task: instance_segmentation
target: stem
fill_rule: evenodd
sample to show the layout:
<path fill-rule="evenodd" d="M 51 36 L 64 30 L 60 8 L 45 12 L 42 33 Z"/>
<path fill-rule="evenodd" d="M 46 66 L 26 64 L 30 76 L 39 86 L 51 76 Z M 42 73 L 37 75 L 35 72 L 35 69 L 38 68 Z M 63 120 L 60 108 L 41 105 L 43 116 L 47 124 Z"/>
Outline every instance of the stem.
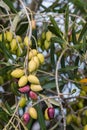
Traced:
<path fill-rule="evenodd" d="M 4 128 L 3 130 L 7 130 L 5 129 L 9 127 L 8 126 L 11 124 L 12 120 L 16 114 L 17 110 L 18 110 L 19 104 L 16 106 L 16 108 L 11 118 L 7 124 Z"/>
<path fill-rule="evenodd" d="M 55 74 L 55 77 L 56 87 L 59 99 L 60 106 L 63 118 L 64 126 L 64 130 L 66 130 L 66 121 L 63 109 L 63 106 L 61 100 L 60 92 L 59 88 L 58 75 L 59 77 L 58 71 L 61 60 L 61 59 L 64 54 L 68 49 L 69 48 L 65 48 L 62 52 L 57 62 Z"/>

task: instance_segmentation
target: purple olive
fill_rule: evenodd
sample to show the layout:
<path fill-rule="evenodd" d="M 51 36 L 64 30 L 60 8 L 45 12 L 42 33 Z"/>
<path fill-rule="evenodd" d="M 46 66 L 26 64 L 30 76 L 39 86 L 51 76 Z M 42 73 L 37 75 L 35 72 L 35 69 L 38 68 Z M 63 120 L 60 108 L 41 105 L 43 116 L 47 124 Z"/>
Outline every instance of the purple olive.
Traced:
<path fill-rule="evenodd" d="M 53 107 L 49 107 L 51 108 L 48 108 L 48 116 L 51 120 L 52 119 L 54 118 L 55 110 Z"/>
<path fill-rule="evenodd" d="M 27 85 L 18 89 L 21 93 L 26 93 L 30 91 L 30 89 L 29 85 Z"/>
<path fill-rule="evenodd" d="M 29 97 L 34 100 L 37 100 L 37 94 L 35 92 L 31 91 L 29 93 Z"/>
<path fill-rule="evenodd" d="M 30 119 L 30 117 L 29 113 L 24 113 L 23 118 L 23 119 L 26 125 L 29 121 Z"/>

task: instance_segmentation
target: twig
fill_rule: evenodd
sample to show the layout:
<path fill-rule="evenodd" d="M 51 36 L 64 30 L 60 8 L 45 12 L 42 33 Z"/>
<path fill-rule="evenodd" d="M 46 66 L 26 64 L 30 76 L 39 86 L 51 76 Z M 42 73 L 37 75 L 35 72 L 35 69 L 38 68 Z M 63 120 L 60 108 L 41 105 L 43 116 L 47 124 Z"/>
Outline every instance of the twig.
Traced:
<path fill-rule="evenodd" d="M 6 124 L 3 130 L 6 130 L 6 127 L 7 129 L 10 124 L 11 124 L 12 120 L 14 117 L 18 109 L 19 105 L 19 103 L 16 107 L 16 108 L 11 118 L 7 124 L 7 126 Z"/>
<path fill-rule="evenodd" d="M 60 106 L 63 118 L 64 126 L 64 130 L 66 130 L 66 121 L 63 109 L 63 106 L 61 100 L 60 92 L 59 88 L 58 75 L 58 71 L 61 59 L 64 54 L 69 48 L 65 48 L 62 52 L 57 62 L 55 74 L 55 77 L 56 87 L 59 99 Z"/>
<path fill-rule="evenodd" d="M 78 114 L 80 112 L 82 112 L 87 109 L 87 106 L 83 108 L 76 111 L 75 113 Z"/>

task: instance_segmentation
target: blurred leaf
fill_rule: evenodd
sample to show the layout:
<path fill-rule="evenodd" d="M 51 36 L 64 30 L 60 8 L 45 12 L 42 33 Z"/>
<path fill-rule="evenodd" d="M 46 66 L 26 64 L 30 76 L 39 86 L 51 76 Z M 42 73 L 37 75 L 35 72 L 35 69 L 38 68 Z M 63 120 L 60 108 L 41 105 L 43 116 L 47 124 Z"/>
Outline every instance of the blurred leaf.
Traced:
<path fill-rule="evenodd" d="M 34 107 L 36 108 L 38 115 L 38 119 L 40 126 L 40 130 L 46 130 L 46 126 L 45 121 L 41 108 L 39 104 Z"/>
<path fill-rule="evenodd" d="M 52 104 L 56 106 L 60 106 L 59 101 L 54 99 L 48 99 L 48 101 Z"/>
<path fill-rule="evenodd" d="M 75 64 L 75 66 L 79 66 L 79 56 L 77 56 L 75 60 L 74 66 Z M 74 70 L 75 75 L 76 74 L 78 70 L 78 68 Z"/>
<path fill-rule="evenodd" d="M 62 38 L 62 33 L 55 20 L 52 16 L 50 16 L 50 20 L 53 26 L 50 26 L 53 27 L 55 31 L 54 35 L 56 32 L 56 35 Z M 51 30 L 52 32 L 52 29 L 50 30 L 50 27 L 49 28 L 50 32 Z"/>
<path fill-rule="evenodd" d="M 47 98 L 47 101 L 56 106 L 60 106 L 59 103 L 59 101 L 48 97 L 42 94 L 38 94 L 43 98 Z"/>
<path fill-rule="evenodd" d="M 14 13 L 17 13 L 16 9 L 14 8 L 13 3 L 9 0 L 3 0 L 9 7 Z"/>
<path fill-rule="evenodd" d="M 86 2 L 82 0 L 70 0 L 76 7 L 77 9 L 81 11 L 81 13 L 87 13 L 86 10 L 87 6 L 87 2 Z"/>
<path fill-rule="evenodd" d="M 14 59 L 12 55 L 8 49 L 6 47 L 4 41 L 2 41 L 1 43 L 0 41 L 0 46 L 1 50 L 4 50 L 2 52 L 7 59 L 10 59 L 14 61 Z"/>
<path fill-rule="evenodd" d="M 27 126 L 28 130 L 31 130 L 32 125 L 33 121 L 33 120 L 34 119 L 30 118 L 29 123 L 25 126 Z"/>
<path fill-rule="evenodd" d="M 56 80 L 51 80 L 53 81 L 46 82 L 43 86 L 44 89 L 49 89 L 56 88 L 55 81 Z"/>
<path fill-rule="evenodd" d="M 87 45 L 86 36 L 87 35 L 86 33 L 83 37 L 83 40 L 81 44 L 82 44 L 82 49 L 84 53 L 85 53 L 87 49 Z"/>
<path fill-rule="evenodd" d="M 53 43 L 59 43 L 61 46 L 64 42 L 64 40 L 59 37 L 52 37 L 51 40 Z"/>
<path fill-rule="evenodd" d="M 73 124 L 70 125 L 72 126 L 74 130 L 83 130 L 83 128 L 79 128 Z"/>
<path fill-rule="evenodd" d="M 17 35 L 21 35 L 24 34 L 28 27 L 28 24 L 21 24 L 19 22 L 16 33 Z M 22 21 L 20 22 L 22 23 Z M 20 25 L 20 28 L 19 26 Z"/>
<path fill-rule="evenodd" d="M 63 72 L 71 71 L 72 69 L 72 71 L 78 68 L 78 66 L 68 66 L 68 65 L 64 68 L 62 68 L 58 71 Z"/>
<path fill-rule="evenodd" d="M 72 41 L 75 45 L 77 42 L 76 37 L 76 33 L 74 27 L 72 29 Z"/>
<path fill-rule="evenodd" d="M 78 42 L 79 44 L 82 39 L 84 35 L 87 31 L 87 23 L 86 21 L 85 25 L 84 25 L 82 30 L 80 34 L 78 40 Z"/>
<path fill-rule="evenodd" d="M 61 61 L 61 68 L 65 68 L 65 58 L 66 57 L 62 56 Z"/>
<path fill-rule="evenodd" d="M 13 113 L 11 109 L 11 108 L 7 102 L 7 101 L 4 103 L 5 107 L 9 113 L 10 114 L 12 114 Z"/>
<path fill-rule="evenodd" d="M 14 69 L 16 67 L 12 65 L 11 66 L 7 66 L 0 68 L 0 75 L 5 75 L 10 69 L 10 71 Z"/>
<path fill-rule="evenodd" d="M 18 84 L 14 82 L 12 82 L 11 85 L 11 89 L 12 93 L 16 95 L 16 96 L 20 96 L 20 94 L 18 92 Z"/>
<path fill-rule="evenodd" d="M 65 13 L 65 36 L 66 40 L 68 40 L 67 37 L 68 39 L 68 34 L 69 22 L 69 6 L 67 6 Z"/>
<path fill-rule="evenodd" d="M 51 64 L 54 68 L 55 65 L 55 54 L 54 56 L 55 52 L 55 48 L 53 43 L 51 42 L 50 50 L 50 54 Z"/>
<path fill-rule="evenodd" d="M 0 119 L 5 122 L 8 122 L 9 118 L 9 116 L 0 106 Z"/>

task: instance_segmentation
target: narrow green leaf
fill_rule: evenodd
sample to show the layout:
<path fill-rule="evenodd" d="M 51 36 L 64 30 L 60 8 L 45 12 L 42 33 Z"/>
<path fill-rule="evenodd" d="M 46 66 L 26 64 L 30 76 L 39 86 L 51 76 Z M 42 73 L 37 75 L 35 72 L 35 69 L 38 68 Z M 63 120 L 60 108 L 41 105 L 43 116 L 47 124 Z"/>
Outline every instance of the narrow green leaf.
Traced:
<path fill-rule="evenodd" d="M 65 39 L 68 40 L 68 34 L 69 22 L 69 7 L 67 6 L 65 13 Z"/>
<path fill-rule="evenodd" d="M 76 34 L 74 27 L 72 29 L 72 41 L 75 45 L 76 43 L 77 45 Z"/>
<path fill-rule="evenodd" d="M 48 98 L 48 102 L 49 102 L 54 105 L 56 106 L 60 106 L 59 103 L 59 101 L 48 97 L 42 94 L 39 95 L 43 98 Z"/>
<path fill-rule="evenodd" d="M 56 32 L 56 34 L 62 38 L 62 33 L 55 20 L 52 16 L 50 16 L 50 20 Z"/>
<path fill-rule="evenodd" d="M 33 121 L 32 117 L 31 119 L 30 117 L 29 123 L 27 125 L 28 130 L 31 130 L 32 125 Z"/>
<path fill-rule="evenodd" d="M 7 113 L 0 107 L 0 119 L 5 122 L 7 123 L 9 119 L 9 117 Z"/>
<path fill-rule="evenodd" d="M 20 22 L 17 28 L 17 32 L 16 33 L 17 35 L 21 35 L 24 34 L 28 27 L 28 24 L 22 24 L 22 25 L 20 25 Z M 20 27 L 19 26 L 20 25 Z M 22 21 L 21 22 L 22 22 Z M 24 21 L 23 22 L 24 22 Z M 26 21 L 25 21 L 26 22 Z"/>
<path fill-rule="evenodd" d="M 51 80 L 53 81 L 46 82 L 43 86 L 44 89 L 49 89 L 56 88 L 55 81 L 56 80 Z"/>
<path fill-rule="evenodd" d="M 5 105 L 6 108 L 10 115 L 11 114 L 13 113 L 11 109 L 11 108 L 7 102 L 7 100 L 4 105 Z"/>
<path fill-rule="evenodd" d="M 83 52 L 85 53 L 87 49 L 87 43 L 86 38 L 87 32 L 83 37 L 83 39 L 82 44 L 81 42 Z"/>
<path fill-rule="evenodd" d="M 2 75 L 6 74 L 9 70 L 12 70 L 16 67 L 12 65 L 10 66 L 6 66 L 2 68 L 0 68 L 0 75 Z"/>
<path fill-rule="evenodd" d="M 55 54 L 54 56 L 55 52 L 55 48 L 53 43 L 51 41 L 50 52 L 50 56 L 51 64 L 54 68 L 55 64 Z"/>
<path fill-rule="evenodd" d="M 7 49 L 5 45 L 4 41 L 3 39 L 1 43 L 0 41 L 0 46 L 1 50 L 4 50 L 2 52 L 7 59 L 8 61 L 10 59 L 14 61 L 14 59 L 12 55 L 8 49 Z"/>
<path fill-rule="evenodd" d="M 65 68 L 65 58 L 66 57 L 62 56 L 61 61 L 61 68 Z"/>
<path fill-rule="evenodd" d="M 13 3 L 9 0 L 3 0 L 9 7 L 14 13 L 17 13 L 16 9 L 14 8 Z"/>
<path fill-rule="evenodd" d="M 53 43 L 59 43 L 62 47 L 62 45 L 64 42 L 64 40 L 59 37 L 52 37 L 51 40 Z"/>
<path fill-rule="evenodd" d="M 35 107 L 36 107 L 38 115 L 38 119 L 40 126 L 40 130 L 46 130 L 46 126 L 44 117 L 41 109 L 40 105 L 36 105 Z"/>
<path fill-rule="evenodd" d="M 79 44 L 82 39 L 84 35 L 87 31 L 87 23 L 86 21 L 85 25 L 84 25 L 82 30 L 78 39 L 78 42 Z"/>
<path fill-rule="evenodd" d="M 63 72 L 71 71 L 72 69 L 72 71 L 78 68 L 78 66 L 68 66 L 68 65 L 64 68 L 62 68 L 58 71 Z"/>

